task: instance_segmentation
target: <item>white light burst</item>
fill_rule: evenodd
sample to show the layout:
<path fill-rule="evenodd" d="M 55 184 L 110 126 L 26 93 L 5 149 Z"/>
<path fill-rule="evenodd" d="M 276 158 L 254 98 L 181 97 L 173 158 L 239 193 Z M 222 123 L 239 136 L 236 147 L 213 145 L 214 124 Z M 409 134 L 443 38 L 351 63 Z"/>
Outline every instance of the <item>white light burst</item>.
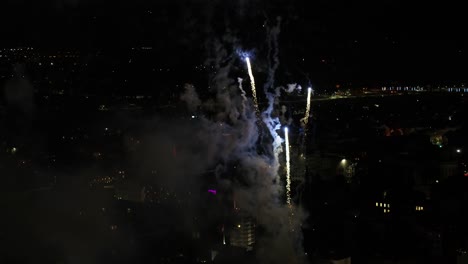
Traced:
<path fill-rule="evenodd" d="M 304 123 L 305 127 L 308 123 L 310 112 L 310 107 L 311 97 L 312 89 L 310 86 L 308 89 L 307 102 L 305 114 L 303 118 L 300 120 Z"/>
<path fill-rule="evenodd" d="M 291 186 L 290 167 L 290 155 L 289 136 L 289 131 L 287 127 L 284 129 L 285 133 L 285 137 L 286 157 L 286 201 L 288 205 L 291 205 Z"/>
<path fill-rule="evenodd" d="M 245 59 L 247 64 L 248 72 L 250 79 L 251 86 L 254 105 L 255 111 L 257 115 L 258 118 L 260 115 L 258 104 L 255 81 L 252 70 L 250 59 L 251 58 L 247 57 Z"/>

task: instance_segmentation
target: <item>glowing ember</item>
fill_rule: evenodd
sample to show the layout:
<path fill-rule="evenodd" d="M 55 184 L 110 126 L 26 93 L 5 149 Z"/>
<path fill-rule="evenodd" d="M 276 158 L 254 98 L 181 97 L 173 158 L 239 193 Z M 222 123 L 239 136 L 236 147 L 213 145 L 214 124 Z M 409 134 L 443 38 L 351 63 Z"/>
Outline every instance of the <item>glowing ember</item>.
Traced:
<path fill-rule="evenodd" d="M 285 137 L 286 157 L 286 201 L 289 206 L 291 203 L 291 187 L 290 168 L 290 154 L 289 147 L 289 134 L 287 126 L 284 130 L 285 132 Z"/>
<path fill-rule="evenodd" d="M 252 71 L 252 69 L 249 57 L 246 57 L 246 61 L 248 70 L 248 74 L 249 74 L 253 98 L 255 111 L 258 118 L 260 115 L 259 110 L 257 97 L 256 90 L 255 80 Z"/>

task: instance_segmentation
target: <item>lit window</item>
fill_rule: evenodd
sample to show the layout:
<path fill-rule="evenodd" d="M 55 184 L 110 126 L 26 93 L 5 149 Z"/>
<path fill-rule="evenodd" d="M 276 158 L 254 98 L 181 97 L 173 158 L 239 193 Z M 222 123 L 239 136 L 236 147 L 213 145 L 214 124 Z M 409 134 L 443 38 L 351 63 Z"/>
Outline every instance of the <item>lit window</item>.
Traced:
<path fill-rule="evenodd" d="M 379 204 L 376 202 L 376 206 L 377 208 Z"/>
<path fill-rule="evenodd" d="M 383 208 L 384 206 L 384 208 L 388 205 L 384 203 Z"/>
<path fill-rule="evenodd" d="M 387 209 L 384 209 L 384 213 L 387 213 Z"/>
<path fill-rule="evenodd" d="M 380 207 L 382 207 L 382 203 L 380 203 Z"/>
<path fill-rule="evenodd" d="M 390 204 L 388 204 L 387 207 L 390 208 Z"/>
<path fill-rule="evenodd" d="M 390 209 L 389 210 L 388 208 L 387 213 L 390 213 Z"/>

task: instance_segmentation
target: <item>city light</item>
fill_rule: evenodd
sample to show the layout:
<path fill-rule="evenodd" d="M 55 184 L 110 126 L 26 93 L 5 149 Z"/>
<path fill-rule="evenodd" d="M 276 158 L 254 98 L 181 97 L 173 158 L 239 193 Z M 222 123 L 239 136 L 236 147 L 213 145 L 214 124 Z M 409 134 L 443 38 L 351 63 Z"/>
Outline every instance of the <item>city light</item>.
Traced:
<path fill-rule="evenodd" d="M 456 149 L 457 154 L 458 153 L 461 153 L 461 149 Z"/>

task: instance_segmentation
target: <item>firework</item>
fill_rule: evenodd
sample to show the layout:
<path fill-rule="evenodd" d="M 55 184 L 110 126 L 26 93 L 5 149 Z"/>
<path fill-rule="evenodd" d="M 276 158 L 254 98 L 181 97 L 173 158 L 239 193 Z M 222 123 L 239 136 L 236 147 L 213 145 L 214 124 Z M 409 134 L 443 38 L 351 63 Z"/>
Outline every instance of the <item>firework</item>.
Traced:
<path fill-rule="evenodd" d="M 286 201 L 288 205 L 291 205 L 291 186 L 290 167 L 290 153 L 289 148 L 290 150 L 289 141 L 289 132 L 287 126 L 284 130 L 285 134 L 286 160 Z"/>
<path fill-rule="evenodd" d="M 310 107 L 311 97 L 312 89 L 310 86 L 308 89 L 307 102 L 305 114 L 303 118 L 301 120 L 304 124 L 304 126 L 307 126 L 310 113 Z"/>
<path fill-rule="evenodd" d="M 252 69 L 250 59 L 249 57 L 246 57 L 246 62 L 248 70 L 248 74 L 249 74 L 253 98 L 255 111 L 258 118 L 260 115 L 257 98 L 255 81 L 252 71 Z"/>

